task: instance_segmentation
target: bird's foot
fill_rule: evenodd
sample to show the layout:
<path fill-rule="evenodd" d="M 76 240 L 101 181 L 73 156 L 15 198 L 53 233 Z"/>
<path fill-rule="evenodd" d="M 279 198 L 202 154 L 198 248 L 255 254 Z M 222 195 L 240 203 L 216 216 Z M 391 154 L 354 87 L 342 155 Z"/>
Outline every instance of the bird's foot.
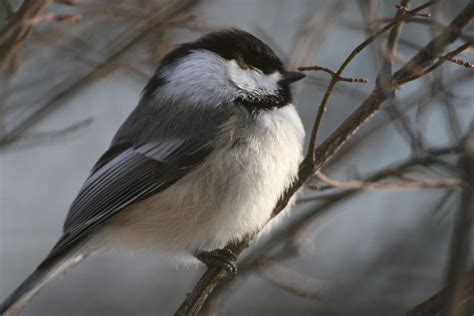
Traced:
<path fill-rule="evenodd" d="M 237 273 L 236 261 L 237 257 L 231 250 L 223 248 L 225 249 L 217 249 L 210 251 L 201 251 L 197 252 L 196 257 L 199 260 L 204 263 L 209 267 L 216 267 L 224 268 L 227 272 L 227 276 L 232 279 Z"/>

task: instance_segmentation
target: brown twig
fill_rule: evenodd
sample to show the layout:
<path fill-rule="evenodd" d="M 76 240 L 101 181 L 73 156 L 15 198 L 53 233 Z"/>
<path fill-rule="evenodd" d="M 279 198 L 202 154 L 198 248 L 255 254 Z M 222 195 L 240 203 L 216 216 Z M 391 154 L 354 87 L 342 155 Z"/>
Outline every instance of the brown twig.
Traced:
<path fill-rule="evenodd" d="M 396 4 L 395 7 L 403 14 L 407 14 L 411 11 L 404 5 Z M 427 18 L 432 16 L 431 15 L 430 13 L 417 13 L 412 16 L 423 17 Z"/>
<path fill-rule="evenodd" d="M 463 182 L 457 179 L 440 179 L 428 180 L 410 181 L 406 181 L 394 183 L 379 183 L 359 181 L 350 181 L 344 182 L 332 179 L 324 174 L 320 171 L 315 173 L 315 177 L 321 181 L 334 188 L 345 189 L 350 190 L 371 189 L 378 190 L 411 189 L 434 188 L 458 188 L 462 186 Z"/>
<path fill-rule="evenodd" d="M 474 68 L 474 63 L 467 62 L 461 59 L 451 58 L 450 59 L 446 59 L 449 61 L 465 67 L 466 68 Z"/>
<path fill-rule="evenodd" d="M 461 53 L 468 48 L 473 45 L 471 42 L 467 42 L 460 46 L 456 49 L 444 55 L 438 57 L 436 62 L 433 63 L 427 67 L 420 71 L 414 73 L 408 74 L 405 77 L 401 78 L 397 81 L 399 85 L 401 85 L 417 79 L 430 73 L 436 69 L 440 66 L 446 61 L 450 61 L 455 56 Z"/>
<path fill-rule="evenodd" d="M 0 33 L 0 69 L 15 59 L 24 43 L 31 33 L 33 29 L 33 25 L 24 22 L 31 20 L 42 12 L 52 4 L 53 0 L 25 0 L 17 12 L 12 17 Z"/>
<path fill-rule="evenodd" d="M 42 132 L 31 134 L 27 134 L 22 137 L 20 141 L 14 143 L 16 148 L 36 145 L 40 144 L 44 144 L 46 142 L 50 142 L 70 135 L 85 127 L 90 126 L 93 121 L 91 117 L 90 117 L 74 123 L 66 127 L 54 130 Z"/>
<path fill-rule="evenodd" d="M 334 76 L 329 84 L 319 108 L 312 130 L 309 142 L 308 152 L 312 154 L 312 159 L 314 162 L 316 155 L 316 143 L 323 116 L 325 112 L 331 95 L 335 87 L 338 82 L 338 78 L 353 59 L 364 49 L 368 46 L 376 39 L 383 34 L 400 23 L 406 18 L 411 16 L 424 9 L 440 1 L 438 0 L 434 0 L 421 5 L 402 16 L 395 19 L 373 34 L 354 49 L 344 61 L 337 71 L 335 76 Z"/>
<path fill-rule="evenodd" d="M 333 77 L 336 77 L 336 80 L 341 81 L 355 83 L 369 83 L 368 79 L 364 78 L 352 78 L 339 76 L 332 70 L 328 68 L 319 66 L 304 66 L 302 67 L 298 67 L 297 70 L 300 71 L 320 71 L 325 72 L 329 74 Z"/>
<path fill-rule="evenodd" d="M 429 166 L 438 163 L 441 156 L 458 153 L 460 150 L 458 145 L 454 146 L 442 148 L 430 149 L 426 150 L 425 156 L 421 157 L 414 157 L 400 163 L 387 167 L 375 172 L 370 175 L 362 177 L 365 180 L 361 180 L 362 183 L 366 183 L 377 184 L 377 182 L 386 178 L 397 176 L 405 173 L 414 167 L 419 166 Z M 319 186 L 312 184 L 306 186 L 317 191 L 322 191 L 333 187 L 329 185 L 323 186 Z M 319 195 L 313 198 L 313 200 L 318 200 L 322 198 L 326 199 L 328 197 Z M 308 201 L 311 199 L 305 198 L 298 200 Z M 352 191 L 356 190 L 354 187 Z"/>
<path fill-rule="evenodd" d="M 300 29 L 297 35 L 297 40 L 294 44 L 294 49 L 288 61 L 288 67 L 291 69 L 300 65 L 307 63 L 310 57 L 315 56 L 322 47 L 323 44 L 331 27 L 337 19 L 338 15 L 343 12 L 342 8 L 346 3 L 346 1 L 340 0 L 327 2 L 331 4 L 323 8 L 318 7 L 314 14 L 305 21 L 303 26 Z"/>
<path fill-rule="evenodd" d="M 34 26 L 40 23 L 44 22 L 55 21 L 59 21 L 76 22 L 80 21 L 82 17 L 78 14 L 70 15 L 58 15 L 50 13 L 51 14 L 39 15 L 37 16 L 24 22 L 26 24 L 28 24 Z"/>
<path fill-rule="evenodd" d="M 400 23 L 391 29 L 388 35 L 386 47 L 381 64 L 381 69 L 377 78 L 377 82 L 383 86 L 386 84 L 389 78 L 392 74 L 392 64 L 394 59 L 396 55 L 397 46 L 403 26 L 405 21 Z M 372 21 L 373 27 L 369 27 L 372 29 L 379 30 L 379 23 L 377 19 L 376 21 Z M 410 0 L 402 0 L 401 5 L 406 8 L 410 5 Z M 395 18 L 398 18 L 405 13 L 402 11 L 398 10 L 395 15 Z"/>

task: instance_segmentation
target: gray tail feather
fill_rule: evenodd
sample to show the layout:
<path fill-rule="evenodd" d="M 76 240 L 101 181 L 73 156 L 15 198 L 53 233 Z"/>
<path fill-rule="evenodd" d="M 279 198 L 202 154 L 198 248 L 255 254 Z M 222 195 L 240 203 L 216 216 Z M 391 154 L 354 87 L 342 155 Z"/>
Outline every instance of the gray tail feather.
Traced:
<path fill-rule="evenodd" d="M 65 256 L 58 256 L 54 258 L 48 257 L 37 267 L 35 271 L 26 278 L 22 283 L 0 306 L 0 316 L 13 316 L 18 315 L 30 300 L 46 283 L 58 275 L 65 272 L 70 268 L 74 266 L 84 259 L 85 255 L 77 254 Z"/>

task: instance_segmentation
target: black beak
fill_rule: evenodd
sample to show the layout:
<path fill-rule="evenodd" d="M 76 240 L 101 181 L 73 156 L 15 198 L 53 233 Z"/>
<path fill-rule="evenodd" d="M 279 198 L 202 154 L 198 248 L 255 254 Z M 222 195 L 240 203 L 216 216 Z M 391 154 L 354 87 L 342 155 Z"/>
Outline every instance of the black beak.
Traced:
<path fill-rule="evenodd" d="M 299 80 L 304 78 L 306 75 L 302 73 L 298 72 L 290 71 L 286 71 L 284 72 L 283 73 L 283 77 L 280 81 L 280 82 L 288 84 L 291 84 Z"/>

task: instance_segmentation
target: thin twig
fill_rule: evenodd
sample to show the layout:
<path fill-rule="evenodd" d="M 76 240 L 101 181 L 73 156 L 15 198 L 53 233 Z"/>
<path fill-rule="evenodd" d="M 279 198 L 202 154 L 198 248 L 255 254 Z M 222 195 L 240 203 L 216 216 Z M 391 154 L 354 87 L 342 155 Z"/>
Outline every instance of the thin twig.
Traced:
<path fill-rule="evenodd" d="M 320 71 L 325 72 L 329 74 L 333 77 L 336 77 L 336 80 L 341 81 L 355 83 L 369 83 L 368 79 L 364 78 L 353 78 L 337 76 L 337 74 L 332 70 L 328 68 L 319 66 L 304 66 L 302 67 L 298 67 L 297 70 L 300 71 Z"/>
<path fill-rule="evenodd" d="M 183 1 L 170 1 L 166 3 L 169 5 L 163 5 L 160 10 L 147 17 L 146 24 L 141 27 L 136 31 L 131 32 L 127 31 L 121 34 L 120 39 L 120 44 L 117 46 L 105 56 L 101 57 L 98 61 L 94 60 L 93 67 L 88 67 L 87 72 L 81 72 L 74 75 L 74 80 L 68 80 L 67 85 L 60 90 L 48 94 L 47 101 L 25 118 L 23 119 L 7 132 L 0 135 L 0 147 L 4 147 L 12 144 L 20 138 L 26 130 L 32 126 L 34 122 L 42 118 L 46 112 L 50 111 L 60 103 L 58 101 L 69 95 L 84 84 L 89 82 L 93 79 L 98 78 L 98 75 L 108 69 L 111 64 L 115 64 L 125 53 L 148 36 L 152 32 L 156 33 L 166 27 L 168 22 L 197 4 L 199 0 L 187 0 Z"/>
<path fill-rule="evenodd" d="M 395 6 L 398 10 L 404 14 L 408 14 L 410 12 L 408 8 L 406 6 L 398 4 L 395 5 Z M 413 16 L 421 17 L 425 17 L 426 18 L 431 17 L 431 14 L 429 13 L 417 13 Z"/>
<path fill-rule="evenodd" d="M 344 182 L 333 179 L 325 175 L 321 171 L 315 172 L 315 177 L 321 181 L 334 188 L 353 190 L 367 189 L 382 190 L 418 189 L 427 188 L 439 188 L 443 189 L 448 188 L 458 188 L 462 186 L 463 182 L 457 179 L 442 179 L 428 180 L 412 181 L 408 181 L 393 183 L 379 183 L 359 181 L 350 181 Z"/>
<path fill-rule="evenodd" d="M 462 66 L 466 68 L 474 68 L 474 63 L 467 62 L 461 59 L 452 58 L 450 59 L 446 59 L 449 61 L 457 64 Z"/>
<path fill-rule="evenodd" d="M 467 42 L 460 46 L 456 49 L 442 56 L 438 57 L 438 60 L 430 65 L 430 66 L 425 68 L 421 71 L 417 72 L 418 73 L 407 74 L 407 76 L 400 79 L 396 82 L 400 85 L 404 84 L 417 79 L 430 73 L 436 69 L 440 66 L 446 61 L 450 61 L 453 57 L 461 53 L 468 48 L 474 44 L 470 42 Z"/>
<path fill-rule="evenodd" d="M 321 299 L 325 294 L 327 295 L 331 288 L 331 286 L 327 281 L 316 279 L 300 273 L 275 262 L 269 261 L 263 261 L 260 268 L 258 270 L 260 276 L 261 276 L 273 284 L 286 291 L 295 295 L 306 298 Z"/>

